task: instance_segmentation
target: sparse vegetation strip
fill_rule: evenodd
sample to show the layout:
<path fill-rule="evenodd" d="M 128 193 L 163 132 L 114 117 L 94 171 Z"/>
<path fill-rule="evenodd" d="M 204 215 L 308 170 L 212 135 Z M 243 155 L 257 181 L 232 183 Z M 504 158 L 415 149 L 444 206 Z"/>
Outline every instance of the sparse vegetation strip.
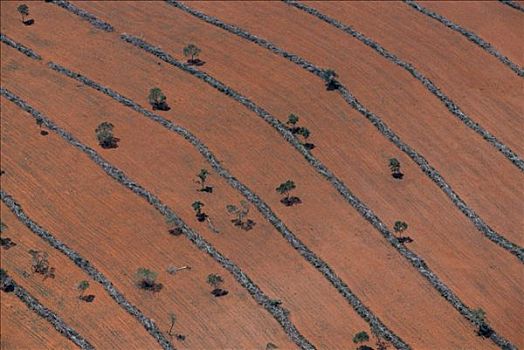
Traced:
<path fill-rule="evenodd" d="M 113 284 L 85 258 L 59 240 L 53 235 L 35 222 L 29 217 L 11 195 L 4 191 L 0 190 L 1 199 L 5 204 L 19 220 L 35 234 L 66 256 L 95 281 L 100 283 L 113 300 L 127 312 L 140 322 L 144 327 L 157 341 L 165 350 L 173 350 L 173 347 L 153 321 L 147 317 L 136 307 L 129 302 L 120 291 L 119 292 Z M 35 117 L 44 117 L 38 112 L 10 92 L 2 88 L 1 91 L 4 96 Z M 59 129 L 54 132 L 60 133 Z"/>
<path fill-rule="evenodd" d="M 399 136 L 390 129 L 379 117 L 368 110 L 352 95 L 342 83 L 338 82 L 338 91 L 350 106 L 366 117 L 385 137 L 413 160 L 419 167 L 447 196 L 458 209 L 467 217 L 483 235 L 515 256 L 524 263 L 524 249 L 516 244 L 510 241 L 487 225 L 473 209 L 468 206 L 437 171 L 423 156 L 401 140 Z M 290 133 L 286 133 L 281 127 L 277 127 L 278 120 L 272 117 L 267 118 L 269 114 L 241 95 L 204 73 L 200 72 L 177 61 L 159 49 L 147 44 L 152 50 L 150 52 L 165 60 L 162 54 L 168 59 L 176 63 L 172 64 L 196 76 L 214 86 L 219 90 L 231 96 L 231 91 L 240 98 L 233 97 L 263 118 L 274 127 L 298 150 L 303 154 L 314 167 L 318 161 L 305 149 L 292 140 Z M 325 80 L 324 70 L 296 55 L 288 53 L 264 39 L 259 38 L 235 26 L 223 23 L 217 19 L 190 8 L 176 1 L 168 0 L 169 3 L 197 17 L 270 50 L 275 53 L 288 59 Z M 524 162 L 517 157 L 511 161 L 524 170 Z M 458 113 L 460 110 L 453 104 L 454 107 Z M 322 170 L 322 175 L 326 172 Z"/>
<path fill-rule="evenodd" d="M 438 21 L 453 30 L 463 35 L 470 41 L 474 43 L 496 58 L 516 73 L 519 77 L 524 77 L 524 68 L 520 67 L 498 51 L 497 49 L 474 33 L 448 19 L 441 15 L 422 6 L 415 1 L 409 0 L 402 0 L 408 5 L 419 12 L 429 17 Z"/>
<path fill-rule="evenodd" d="M 5 270 L 0 270 L 0 289 L 7 293 L 13 293 L 31 310 L 47 321 L 59 332 L 66 337 L 81 349 L 90 350 L 95 349 L 93 345 L 76 331 L 65 323 L 59 316 L 52 311 L 48 309 L 43 305 L 25 289 L 14 281 Z M 2 200 L 4 195 L 2 190 Z"/>
<path fill-rule="evenodd" d="M 212 152 L 195 136 L 186 129 L 166 119 L 147 110 L 128 98 L 83 76 L 51 62 L 49 66 L 53 69 L 111 97 L 122 104 L 131 108 L 152 120 L 159 123 L 167 129 L 180 135 L 193 145 L 219 175 L 226 180 L 229 185 L 238 191 L 259 210 L 259 211 L 303 257 L 325 276 L 328 281 L 338 290 L 361 317 L 365 320 L 386 339 L 391 342 L 399 349 L 410 349 L 408 345 L 383 324 L 360 300 L 350 289 L 347 284 L 338 277 L 328 264 L 321 259 L 294 235 L 263 200 L 245 185 L 238 180 L 226 169 L 222 165 Z"/>
<path fill-rule="evenodd" d="M 202 237 L 188 226 L 184 222 L 173 210 L 163 203 L 153 194 L 126 176 L 124 172 L 110 164 L 93 149 L 83 144 L 68 132 L 58 126 L 48 118 L 35 109 L 19 97 L 2 87 L 0 91 L 2 95 L 35 118 L 40 118 L 47 129 L 57 134 L 73 146 L 83 152 L 107 174 L 119 183 L 144 199 L 156 209 L 167 219 L 171 220 L 185 236 L 201 250 L 208 254 L 232 274 L 237 281 L 249 292 L 256 302 L 263 306 L 279 323 L 289 337 L 293 341 L 302 349 L 316 349 L 313 345 L 300 333 L 289 318 L 288 311 L 278 305 L 274 305 L 269 297 L 232 261 L 224 256 Z M 166 349 L 172 349 L 171 345 L 158 330 L 160 338 L 165 341 L 160 344 Z M 124 102 L 131 103 L 127 98 Z M 74 253 L 69 249 L 72 255 Z"/>
<path fill-rule="evenodd" d="M 57 5 L 74 14 L 86 20 L 96 27 L 103 30 L 107 32 L 113 32 L 114 28 L 109 24 L 99 19 L 95 16 L 84 10 L 79 8 L 67 1 L 61 0 L 52 0 L 46 1 Z"/>
<path fill-rule="evenodd" d="M 12 47 L 16 49 L 24 54 L 29 57 L 36 60 L 40 60 L 43 58 L 42 57 L 35 53 L 35 52 L 19 43 L 16 42 L 8 37 L 4 34 L 0 32 L 0 40 L 7 45 Z"/>
<path fill-rule="evenodd" d="M 375 213 L 350 191 L 346 185 L 327 168 L 324 164 L 314 157 L 286 127 L 280 121 L 249 99 L 206 73 L 189 66 L 178 61 L 159 48 L 151 45 L 141 39 L 125 34 L 121 34 L 122 39 L 148 52 L 170 64 L 187 72 L 204 81 L 218 90 L 237 101 L 255 113 L 278 131 L 290 144 L 294 146 L 319 173 L 327 179 L 350 204 L 387 239 L 389 243 L 399 251 L 434 287 L 437 291 L 467 319 L 475 325 L 479 326 L 478 322 L 472 318 L 470 309 L 429 269 L 424 260 L 400 243 L 396 237 L 391 233 L 383 222 L 377 217 Z M 404 151 L 410 150 L 417 159 L 424 159 L 406 145 L 376 116 L 363 107 L 344 87 L 340 86 L 339 90 L 346 100 L 350 104 L 374 123 L 384 134 Z M 512 345 L 494 332 L 491 338 L 500 346 Z M 520 252 L 520 256 L 516 254 L 522 262 L 524 252 Z M 427 165 L 428 169 L 432 169 L 434 175 L 439 173 Z"/>
<path fill-rule="evenodd" d="M 522 171 L 524 171 L 524 161 L 506 145 L 463 112 L 460 108 L 431 81 L 411 64 L 399 58 L 368 37 L 353 29 L 352 27 L 330 17 L 311 7 L 296 1 L 284 0 L 285 3 L 295 7 L 308 13 L 339 29 L 352 36 L 361 42 L 370 47 L 379 54 L 390 61 L 403 68 L 419 81 L 446 106 L 448 110 L 468 127 L 477 133 L 498 150 L 510 161 Z"/>
<path fill-rule="evenodd" d="M 504 4 L 520 11 L 524 12 L 524 7 L 518 3 L 514 1 L 510 0 L 499 0 L 500 2 Z"/>

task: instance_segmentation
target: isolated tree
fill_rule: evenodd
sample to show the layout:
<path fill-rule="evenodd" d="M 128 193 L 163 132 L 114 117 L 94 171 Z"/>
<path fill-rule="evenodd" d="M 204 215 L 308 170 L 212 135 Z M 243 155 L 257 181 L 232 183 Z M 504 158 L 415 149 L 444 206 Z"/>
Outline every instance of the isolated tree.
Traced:
<path fill-rule="evenodd" d="M 144 268 L 139 268 L 136 273 L 137 280 L 137 284 L 139 288 L 156 292 L 160 291 L 163 286 L 162 284 L 156 282 L 157 273 L 151 270 Z"/>
<path fill-rule="evenodd" d="M 45 136 L 46 134 L 47 136 L 48 132 L 44 130 L 42 130 L 42 126 L 44 121 L 41 117 L 36 117 L 36 123 L 40 130 L 40 134 Z"/>
<path fill-rule="evenodd" d="M 184 56 L 188 58 L 190 57 L 189 62 L 195 62 L 196 57 L 198 57 L 201 51 L 201 49 L 199 48 L 194 44 L 191 43 L 184 47 L 183 52 Z"/>
<path fill-rule="evenodd" d="M 25 24 L 25 17 L 28 16 L 29 16 L 29 8 L 26 4 L 22 4 L 17 7 L 17 11 L 21 14 L 23 24 L 24 22 Z"/>
<path fill-rule="evenodd" d="M 290 196 L 290 191 L 291 191 L 296 188 L 296 186 L 294 182 L 290 180 L 287 180 L 287 181 L 279 185 L 276 189 L 277 192 L 281 194 L 287 196 L 281 199 L 281 203 L 285 204 L 287 206 L 291 206 L 297 203 L 301 203 L 300 199 L 299 198 L 294 196 Z"/>
<path fill-rule="evenodd" d="M 163 111 L 169 110 L 169 108 L 166 102 L 166 97 L 159 87 L 155 87 L 151 89 L 148 96 L 148 100 L 154 110 L 165 110 Z"/>
<path fill-rule="evenodd" d="M 51 267 L 48 260 L 48 254 L 45 252 L 30 249 L 29 253 L 32 257 L 32 272 L 40 274 L 44 276 L 44 280 L 48 278 L 55 278 L 55 268 Z"/>
<path fill-rule="evenodd" d="M 82 298 L 84 294 L 84 293 L 89 287 L 89 282 L 85 280 L 82 281 L 77 284 L 77 288 L 80 292 L 79 298 Z"/>
<path fill-rule="evenodd" d="M 209 274 L 207 278 L 207 283 L 211 285 L 214 289 L 210 292 L 216 297 L 219 297 L 224 296 L 228 294 L 228 291 L 224 289 L 220 288 L 221 285 L 224 281 L 222 277 L 220 275 L 216 274 Z"/>
<path fill-rule="evenodd" d="M 392 173 L 392 176 L 395 178 L 402 178 L 402 174 L 400 171 L 400 165 L 401 167 L 399 160 L 395 158 L 391 158 L 390 160 L 389 158 L 389 166 Z"/>
<path fill-rule="evenodd" d="M 486 315 L 486 313 L 482 308 L 478 308 L 471 311 L 475 320 L 479 323 L 485 323 Z"/>
<path fill-rule="evenodd" d="M 195 212 L 196 216 L 198 221 L 202 222 L 205 221 L 208 216 L 207 214 L 203 213 L 202 209 L 204 206 L 204 204 L 203 203 L 199 201 L 196 201 L 192 203 L 192 207 Z"/>
<path fill-rule="evenodd" d="M 294 114 L 290 114 L 288 117 L 288 121 L 285 123 L 291 126 L 295 126 L 299 120 L 299 117 Z"/>
<path fill-rule="evenodd" d="M 240 202 L 240 207 L 233 205 L 226 205 L 226 209 L 230 214 L 234 214 L 236 217 L 230 221 L 236 225 L 234 226 L 240 226 L 244 230 L 248 231 L 248 230 L 252 229 L 255 224 L 255 222 L 250 219 L 244 220 L 249 212 L 249 205 L 246 201 L 242 200 Z"/>
<path fill-rule="evenodd" d="M 213 191 L 213 187 L 211 186 L 206 186 L 206 182 L 207 178 L 210 174 L 208 170 L 206 169 L 201 169 L 199 173 L 200 174 L 197 174 L 198 179 L 197 182 L 201 187 L 198 191 L 211 193 Z"/>
<path fill-rule="evenodd" d="M 408 228 L 408 224 L 402 221 L 396 221 L 393 228 L 396 233 L 399 234 L 399 237 L 402 237 L 402 233 Z"/>
<path fill-rule="evenodd" d="M 323 72 L 325 82 L 327 90 L 334 90 L 339 89 L 340 85 L 336 79 L 339 75 L 332 69 L 325 69 Z"/>
<path fill-rule="evenodd" d="M 288 180 L 283 183 L 279 185 L 276 189 L 276 191 L 283 195 L 285 195 L 288 200 L 290 196 L 290 191 L 291 191 L 296 188 L 296 187 L 295 183 L 291 180 Z"/>
<path fill-rule="evenodd" d="M 101 122 L 95 130 L 96 136 L 99 143 L 102 148 L 116 148 L 117 144 L 117 139 L 114 137 L 113 132 L 114 124 L 107 122 Z"/>
<path fill-rule="evenodd" d="M 356 333 L 353 338 L 353 343 L 357 344 L 369 341 L 369 336 L 366 331 L 363 331 Z"/>
<path fill-rule="evenodd" d="M 310 133 L 309 129 L 308 129 L 304 127 L 300 127 L 297 132 L 297 134 L 302 136 L 304 139 L 304 143 L 306 143 L 311 133 Z"/>
<path fill-rule="evenodd" d="M 222 277 L 220 275 L 216 274 L 209 274 L 207 277 L 207 283 L 211 285 L 215 289 L 220 287 L 220 286 L 224 281 Z"/>

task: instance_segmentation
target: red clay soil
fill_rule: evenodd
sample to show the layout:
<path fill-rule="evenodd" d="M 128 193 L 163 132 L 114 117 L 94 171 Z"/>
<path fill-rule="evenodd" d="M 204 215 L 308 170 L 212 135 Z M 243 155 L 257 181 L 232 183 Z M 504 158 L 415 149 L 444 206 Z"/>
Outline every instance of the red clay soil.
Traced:
<path fill-rule="evenodd" d="M 38 92 L 44 102 L 40 105 L 34 98 L 27 99 L 55 120 L 93 147 L 100 149 L 93 141 L 93 130 L 107 116 L 116 126 L 116 134 L 122 141 L 118 150 L 102 151 L 108 160 L 124 169 L 134 178 L 151 189 L 183 215 L 189 224 L 196 222 L 191 206 L 192 201 L 199 199 L 206 204 L 204 211 L 210 215 L 214 223 L 221 232 L 219 236 L 209 232 L 205 224 L 196 226 L 217 248 L 235 261 L 254 279 L 257 284 L 273 298 L 282 300 L 284 307 L 291 311 L 292 319 L 306 336 L 318 346 L 333 348 L 340 344 L 351 341 L 350 335 L 367 328 L 367 324 L 356 314 L 338 292 L 282 238 L 276 230 L 254 209 L 249 215 L 256 223 L 255 229 L 247 233 L 234 228 L 225 209 L 227 204 L 238 204 L 243 198 L 222 181 L 212 175 L 209 181 L 214 187 L 214 195 L 199 194 L 196 190 L 199 186 L 193 182 L 200 168 L 207 165 L 191 146 L 181 138 L 152 123 L 114 102 L 87 88 L 77 89 L 73 81 L 62 77 L 37 63 L 31 66 L 31 61 L 22 59 L 17 70 L 25 72 L 26 76 L 16 76 L 6 73 L 6 85 L 11 86 L 32 76 L 38 77 L 24 94 Z M 49 109 L 48 99 L 53 95 L 60 96 L 66 101 L 70 99 L 74 103 L 60 102 L 56 110 Z M 71 121 L 71 116 L 79 116 L 91 109 L 90 117 L 80 122 L 77 117 Z M 12 50 L 7 50 L 14 59 L 20 55 Z M 137 136 L 137 126 L 142 134 Z M 4 56 L 5 63 L 11 61 Z M 69 121 L 63 119 L 64 113 Z M 148 169 L 147 176 L 142 175 Z M 98 108 L 93 110 L 93 104 Z"/>
<path fill-rule="evenodd" d="M 152 15 L 156 22 L 139 27 L 145 37 L 166 38 L 158 41 L 164 49 L 170 43 L 181 47 L 185 43 L 183 31 L 191 31 L 205 54 L 203 59 L 208 61 L 204 69 L 246 93 L 275 115 L 284 116 L 291 112 L 297 113 L 302 118 L 300 124 L 312 129 L 312 140 L 318 147 L 313 151 L 353 189 L 360 198 L 370 205 L 384 221 L 392 226 L 395 220 L 402 219 L 410 224 L 409 233 L 416 241 L 409 246 L 423 257 L 441 278 L 471 307 L 481 307 L 488 312 L 496 328 L 509 337 L 520 338 L 518 324 L 523 320 L 519 312 L 524 307 L 520 295 L 522 280 L 522 267 L 514 257 L 508 254 L 483 237 L 469 221 L 453 206 L 441 191 L 388 142 L 376 133 L 361 116 L 350 110 L 338 96 L 324 92 L 321 84 L 303 70 L 287 66 L 285 61 L 273 55 L 266 57 L 263 49 L 251 50 L 255 46 L 229 36 L 222 36 L 217 29 L 182 15 L 175 18 L 179 32 L 167 33 L 159 29 L 168 27 L 166 20 L 151 7 L 145 12 Z M 400 159 L 407 177 L 401 182 L 394 181 L 388 174 L 387 160 L 393 155 Z M 127 31 L 123 18 L 129 18 L 132 14 L 97 8 L 102 17 L 103 12 L 112 13 L 112 23 Z M 236 63 L 227 62 L 227 52 L 239 51 Z M 256 84 L 249 83 L 253 76 L 249 69 L 260 71 Z M 132 23 L 147 23 L 147 16 L 135 16 Z M 239 52 L 260 56 L 260 60 L 254 60 Z M 293 76 L 293 79 L 275 79 L 275 76 Z M 311 83 L 304 87 L 296 81 Z M 323 125 L 334 125 L 328 131 Z M 344 113 L 349 113 L 349 122 L 345 118 Z M 356 128 L 357 132 L 347 132 Z M 169 19 L 174 20 L 170 12 Z M 339 145 L 350 145 L 343 148 Z"/>
<path fill-rule="evenodd" d="M 44 137 L 39 135 L 35 123 L 15 106 L 3 99 L 2 122 L 2 166 L 6 173 L 2 177 L 2 188 L 14 195 L 30 217 L 52 232 L 61 240 L 92 262 L 101 272 L 105 274 L 126 297 L 149 317 L 155 320 L 161 329 L 167 330 L 169 326 L 169 313 L 174 312 L 177 316 L 177 332 L 187 336 L 184 343 L 176 342 L 176 348 L 195 348 L 199 349 L 245 347 L 253 348 L 263 346 L 269 341 L 285 348 L 294 348 L 277 322 L 240 287 L 226 271 L 208 256 L 195 248 L 188 240 L 182 237 L 174 238 L 168 234 L 162 217 L 141 199 L 112 180 L 82 154 L 53 134 Z M 158 272 L 158 281 L 165 286 L 157 295 L 138 289 L 135 285 L 135 271 L 142 266 Z M 205 279 L 209 273 L 218 273 L 225 278 L 224 286 L 231 293 L 225 298 L 215 299 L 211 294 Z M 166 272 L 167 266 L 189 265 L 193 269 L 171 276 Z M 6 86 L 16 88 L 16 82 L 10 81 Z M 49 100 L 49 95 L 42 94 L 42 98 Z M 57 106 L 62 101 L 57 96 Z"/>
<path fill-rule="evenodd" d="M 497 1 L 448 1 L 444 2 L 434 1 L 424 1 L 419 4 L 429 9 L 436 12 L 463 27 L 473 32 L 494 46 L 501 53 L 520 66 L 524 66 L 524 48 L 522 41 L 524 34 L 524 14 Z"/>
<path fill-rule="evenodd" d="M 340 79 L 366 107 L 378 115 L 406 142 L 423 154 L 468 204 L 491 226 L 509 239 L 522 246 L 524 242 L 519 223 L 522 192 L 518 179 L 522 179 L 522 173 L 489 144 L 455 118 L 439 100 L 431 94 L 406 71 L 381 57 L 369 48 L 341 31 L 301 11 L 279 2 L 234 3 L 230 2 L 216 4 L 204 2 L 198 2 L 191 5 L 229 22 L 234 23 L 268 40 L 321 66 L 334 68 L 340 74 Z M 506 104 L 507 97 L 501 95 L 493 105 L 487 106 L 493 124 L 493 113 L 498 116 L 495 124 L 513 134 L 520 145 L 524 144 L 518 132 L 522 119 L 521 113 L 523 101 L 516 105 Z M 510 70 L 506 79 L 506 70 L 498 69 L 498 77 L 491 77 L 505 82 L 503 88 L 515 98 L 519 95 L 520 82 Z M 468 110 L 462 101 L 451 95 L 465 111 L 504 141 L 512 140 L 478 118 L 478 114 Z M 261 74 L 257 75 L 257 80 L 267 78 L 276 81 L 280 75 L 273 71 L 271 76 Z M 347 1 L 347 7 L 368 8 L 375 13 L 375 8 L 363 2 L 361 7 Z M 431 76 L 429 77 L 449 94 L 453 92 Z M 482 79 L 469 83 L 473 86 L 480 86 L 486 82 Z M 271 18 L 272 26 L 266 26 L 260 18 Z M 371 124 L 358 114 L 358 121 L 349 124 L 362 123 Z M 474 79 L 475 73 L 463 72 L 464 78 Z M 329 124 L 323 116 L 320 120 L 323 129 Z M 243 68 L 229 63 L 229 71 Z M 509 122 L 504 119 L 509 112 L 514 119 Z M 494 64 L 497 68 L 499 62 L 495 60 L 492 65 L 486 68 L 487 73 Z M 503 106 L 505 110 L 493 111 L 494 106 Z M 408 5 L 398 4 L 410 14 Z M 520 154 L 524 154 L 523 148 L 513 147 Z M 388 3 L 387 8 L 395 9 L 396 4 Z M 319 103 L 318 95 L 313 95 L 314 103 Z M 285 67 L 284 59 L 280 58 L 279 65 Z M 284 120 L 294 109 L 281 116 Z M 353 137 L 362 138 L 359 130 Z M 492 57 L 481 51 L 481 57 Z M 385 162 L 379 165 L 387 172 Z M 316 78 L 316 86 L 321 85 L 320 80 Z M 342 6 L 341 13 L 345 13 L 346 6 Z M 325 4 L 314 2 L 315 7 Z M 241 91 L 248 91 L 243 84 Z M 422 31 L 410 29 L 410 33 Z M 348 132 L 347 126 L 340 132 Z M 348 118 L 342 114 L 339 119 Z M 392 145 L 391 152 L 397 151 Z M 374 18 L 368 13 L 366 18 Z M 234 84 L 228 78 L 227 83 Z M 303 115 L 310 112 L 305 109 Z M 483 96 L 486 101 L 490 96 Z M 211 66 L 204 69 L 211 70 Z"/>
<path fill-rule="evenodd" d="M 373 39 L 396 55 L 411 63 L 421 71 L 449 96 L 463 111 L 509 146 L 519 155 L 524 154 L 524 142 L 519 131 L 522 124 L 524 103 L 521 98 L 523 80 L 507 67 L 502 66 L 500 61 L 463 36 L 401 2 L 347 2 L 342 6 L 327 2 L 316 2 L 308 4 L 329 15 L 340 20 Z M 418 112 L 420 116 L 431 116 L 432 125 L 442 119 L 447 122 L 451 117 L 442 118 L 432 110 L 429 114 L 427 109 L 424 113 Z M 355 70 L 352 75 L 348 75 L 346 79 L 350 89 L 358 87 L 350 83 L 356 76 Z M 346 51 L 350 42 L 358 42 L 346 35 L 347 39 L 339 43 L 346 45 Z M 408 99 L 413 105 L 418 106 L 418 99 Z M 365 47 L 370 54 L 377 55 L 372 49 Z M 313 24 L 319 24 L 310 17 L 309 21 Z M 294 10 L 291 14 L 297 15 L 300 10 Z M 404 73 L 409 79 L 413 79 L 408 73 Z M 425 137 L 420 136 L 420 140 L 427 141 Z M 514 27 L 520 25 L 513 22 Z M 402 118 L 409 116 L 405 113 Z"/>
<path fill-rule="evenodd" d="M 1 293 L 1 303 L 0 322 L 1 326 L 0 345 L 0 349 L 4 350 L 19 349 L 42 349 L 42 344 L 46 344 L 49 349 L 73 350 L 78 348 L 73 343 L 54 329 L 52 325 L 32 311 L 27 308 L 25 304 L 12 293 Z"/>
<path fill-rule="evenodd" d="M 372 310 L 388 325 L 415 348 L 436 348 L 449 349 L 464 346 L 470 348 L 491 348 L 492 344 L 475 336 L 473 328 L 402 258 L 340 196 L 328 183 L 317 174 L 267 125 L 245 109 L 199 81 L 163 63 L 159 66 L 152 57 L 118 40 L 116 34 L 101 33 L 92 29 L 87 23 L 69 15 L 59 8 L 43 4 L 38 8 L 49 12 L 46 18 L 54 18 L 52 31 L 43 30 L 26 36 L 14 26 L 8 33 L 16 39 L 24 42 L 49 59 L 55 58 L 67 66 L 100 81 L 145 104 L 148 88 L 158 85 L 164 90 L 173 109 L 165 115 L 186 126 L 204 140 L 230 170 L 255 191 L 264 197 L 277 213 L 300 238 L 330 264 Z M 144 156 L 138 156 L 137 149 L 162 142 L 162 137 L 133 148 L 134 159 L 126 159 L 122 151 L 143 141 L 134 132 L 136 137 L 122 138 L 121 149 L 103 152 L 108 158 L 157 194 L 181 213 L 184 218 L 191 216 L 190 204 L 193 199 L 180 196 L 171 189 L 183 178 L 170 168 L 173 163 L 167 160 L 178 146 L 170 139 L 173 146 L 160 154 L 160 147 L 150 154 L 163 161 L 161 166 Z M 43 83 L 35 79 L 30 87 L 21 84 L 28 76 L 21 79 L 11 76 L 7 87 L 22 95 L 31 97 L 31 102 L 88 142 L 80 133 L 90 133 L 84 124 L 91 121 L 78 114 L 67 112 L 72 107 L 78 108 L 91 118 L 94 113 L 112 119 L 114 110 L 91 113 L 90 108 L 99 106 L 98 102 L 86 106 L 84 101 L 63 97 L 59 103 L 49 104 L 49 87 L 37 87 Z M 295 179 L 299 187 L 296 194 L 305 202 L 296 208 L 285 208 L 279 203 L 280 197 L 273 189 L 287 178 Z M 71 28 L 75 28 L 74 36 L 82 40 L 70 38 L 70 42 L 62 43 L 62 32 L 71 33 Z M 161 136 L 161 128 L 149 124 L 147 128 Z M 20 69 L 13 74 L 24 77 Z M 66 88 L 60 96 L 69 96 Z M 83 122 L 72 119 L 77 114 Z M 124 131 L 127 126 L 115 123 Z M 109 58 L 103 55 L 113 49 Z M 137 120 L 136 127 L 145 122 Z M 128 118 L 128 124 L 133 125 L 132 119 Z M 235 242 L 223 242 L 224 246 Z M 59 84 L 66 86 L 61 79 Z M 316 308 L 312 317 L 316 317 Z"/>
<path fill-rule="evenodd" d="M 160 348 L 157 343 L 138 322 L 110 298 L 101 285 L 94 281 L 67 258 L 38 237 L 17 219 L 2 202 L 1 209 L 2 221 L 9 227 L 1 236 L 11 238 L 17 245 L 7 250 L 2 249 L 1 254 L 2 268 L 6 269 L 12 278 L 46 307 L 52 310 L 70 326 L 97 348 L 114 349 L 128 349 L 128 344 L 136 344 L 137 348 L 151 349 Z M 56 269 L 54 279 L 49 278 L 44 280 L 41 275 L 31 273 L 31 255 L 27 252 L 31 249 L 48 253 L 50 266 Z M 95 295 L 95 300 L 89 304 L 78 299 L 79 293 L 76 287 L 81 280 L 88 280 L 90 285 L 85 295 L 91 294 Z M 10 115 L 24 117 L 19 114 L 11 113 L 9 107 L 3 105 L 9 112 L 2 110 L 2 120 Z M 5 330 L 2 322 L 2 334 L 10 334 L 9 330 Z M 2 129 L 2 138 L 10 136 Z M 7 293 L 2 293 L 2 305 L 4 297 Z M 11 174 L 1 176 L 11 177 Z"/>

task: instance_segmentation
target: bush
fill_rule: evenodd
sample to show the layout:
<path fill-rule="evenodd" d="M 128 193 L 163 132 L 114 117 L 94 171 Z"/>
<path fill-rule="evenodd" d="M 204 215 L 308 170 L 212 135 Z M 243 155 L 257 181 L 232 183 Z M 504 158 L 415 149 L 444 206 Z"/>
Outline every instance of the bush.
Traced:
<path fill-rule="evenodd" d="M 118 140 L 114 137 L 113 132 L 114 124 L 107 122 L 102 122 L 96 127 L 95 131 L 97 139 L 101 147 L 107 149 L 112 148 L 116 148 Z"/>
<path fill-rule="evenodd" d="M 139 268 L 136 273 L 137 279 L 137 284 L 139 288 L 150 291 L 157 292 L 163 288 L 162 284 L 156 282 L 157 273 L 151 270 L 144 268 Z"/>
<path fill-rule="evenodd" d="M 166 102 L 166 97 L 163 93 L 160 88 L 157 87 L 151 88 L 148 96 L 148 100 L 154 110 L 159 110 L 166 111 L 170 109 Z"/>

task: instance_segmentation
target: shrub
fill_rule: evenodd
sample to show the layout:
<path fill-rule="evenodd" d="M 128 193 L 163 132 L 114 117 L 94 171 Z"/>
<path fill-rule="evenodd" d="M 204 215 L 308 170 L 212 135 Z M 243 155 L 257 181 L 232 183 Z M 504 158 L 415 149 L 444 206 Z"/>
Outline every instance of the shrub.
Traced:
<path fill-rule="evenodd" d="M 25 17 L 28 16 L 29 16 L 29 8 L 26 4 L 22 4 L 17 7 L 17 11 L 21 14 L 23 24 L 24 22 L 25 24 Z"/>
<path fill-rule="evenodd" d="M 357 344 L 369 341 L 369 336 L 366 331 L 362 331 L 357 333 L 356 333 L 353 338 L 353 342 L 356 344 Z"/>
<path fill-rule="evenodd" d="M 295 183 L 291 180 L 287 180 L 287 181 L 279 185 L 276 189 L 277 192 L 281 194 L 287 196 L 281 199 L 281 203 L 285 204 L 287 206 L 291 206 L 298 203 L 302 203 L 298 197 L 290 197 L 290 191 L 291 191 L 296 188 L 296 187 Z"/>
<path fill-rule="evenodd" d="M 389 166 L 392 173 L 392 176 L 397 179 L 402 179 L 403 175 L 400 170 L 400 167 L 401 165 L 398 159 L 394 158 L 390 158 L 392 159 L 389 159 Z"/>
<path fill-rule="evenodd" d="M 201 169 L 198 175 L 197 176 L 198 178 L 197 183 L 200 184 L 201 188 L 198 191 L 211 193 L 213 191 L 213 187 L 205 185 L 208 175 L 210 175 L 209 171 L 206 169 Z"/>
<path fill-rule="evenodd" d="M 89 282 L 85 280 L 82 281 L 77 284 L 77 288 L 80 292 L 80 297 L 82 297 L 84 293 L 89 287 Z"/>
<path fill-rule="evenodd" d="M 166 101 L 166 97 L 163 93 L 160 88 L 156 87 L 155 87 L 151 89 L 148 96 L 148 100 L 154 110 L 161 110 L 166 111 L 170 109 L 167 104 Z"/>
<path fill-rule="evenodd" d="M 184 56 L 188 58 L 188 60 L 190 63 L 195 62 L 195 60 L 199 55 L 201 51 L 201 49 L 199 48 L 194 44 L 191 43 L 184 47 L 183 52 Z"/>
<path fill-rule="evenodd" d="M 214 288 L 211 293 L 213 296 L 218 297 L 224 296 L 228 294 L 228 291 L 220 288 L 221 285 L 224 281 L 222 277 L 220 275 L 216 274 L 209 274 L 207 278 L 207 283 L 209 284 Z"/>
<path fill-rule="evenodd" d="M 48 253 L 34 250 L 28 250 L 32 257 L 32 272 L 40 274 L 44 276 L 44 280 L 48 278 L 55 278 L 55 268 L 51 267 L 48 260 Z"/>
<path fill-rule="evenodd" d="M 242 229 L 246 231 L 251 230 L 256 223 L 250 219 L 244 220 L 249 212 L 249 205 L 246 201 L 242 200 L 240 202 L 240 207 L 233 205 L 226 205 L 226 209 L 230 214 L 234 214 L 236 217 L 230 221 L 236 226 L 238 226 Z"/>
<path fill-rule="evenodd" d="M 482 308 L 478 308 L 471 311 L 475 320 L 480 324 L 485 323 L 486 313 Z"/>
<path fill-rule="evenodd" d="M 113 132 L 114 124 L 107 122 L 102 122 L 96 127 L 95 131 L 97 139 L 101 147 L 106 149 L 111 148 L 116 148 L 118 139 L 114 138 Z"/>
<path fill-rule="evenodd" d="M 402 237 L 402 233 L 408 228 L 408 224 L 402 221 L 396 221 L 393 228 L 395 232 L 399 234 L 400 237 Z"/>
<path fill-rule="evenodd" d="M 285 123 L 292 126 L 295 126 L 299 120 L 299 117 L 294 114 L 290 114 L 288 117 L 288 121 Z"/>
<path fill-rule="evenodd" d="M 208 215 L 202 212 L 202 207 L 203 209 L 204 205 L 203 203 L 199 201 L 196 201 L 192 203 L 192 207 L 195 212 L 198 221 L 203 222 L 208 216 Z"/>
<path fill-rule="evenodd" d="M 151 270 L 144 268 L 139 268 L 136 273 L 137 279 L 137 286 L 142 289 L 150 291 L 157 292 L 161 290 L 163 286 L 162 284 L 156 282 L 157 273 Z"/>

